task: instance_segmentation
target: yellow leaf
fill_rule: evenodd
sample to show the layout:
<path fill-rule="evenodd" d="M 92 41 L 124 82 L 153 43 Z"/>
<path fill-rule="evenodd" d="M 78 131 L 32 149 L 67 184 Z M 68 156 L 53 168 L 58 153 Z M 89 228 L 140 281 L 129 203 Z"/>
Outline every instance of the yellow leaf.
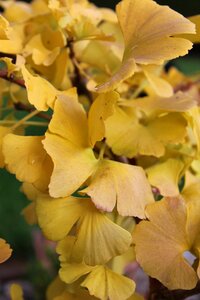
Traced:
<path fill-rule="evenodd" d="M 53 167 L 51 159 L 43 148 L 42 141 L 45 137 L 31 136 L 20 136 L 12 134 L 9 134 L 4 137 L 3 146 L 3 152 L 5 159 L 5 163 L 8 169 L 11 173 L 15 174 L 18 180 L 27 182 L 32 183 L 39 189 L 45 191 L 48 186 Z"/>
<path fill-rule="evenodd" d="M 118 4 L 116 9 L 118 18 L 124 38 L 125 44 L 125 48 L 121 66 L 117 72 L 106 82 L 95 89 L 99 92 L 106 92 L 115 89 L 118 84 L 132 75 L 133 75 L 136 69 L 136 64 L 140 64 L 144 65 L 153 64 L 159 65 L 164 63 L 164 61 L 172 59 L 187 54 L 192 47 L 192 43 L 182 38 L 174 37 L 177 35 L 183 33 L 195 34 L 195 25 L 181 15 L 166 6 L 160 6 L 153 1 L 145 0 L 123 0 Z"/>
<path fill-rule="evenodd" d="M 160 281 L 169 289 L 191 289 L 195 287 L 197 282 L 197 276 L 194 270 L 186 260 L 183 255 L 186 250 L 187 252 L 190 248 L 187 237 L 186 232 L 187 212 L 185 203 L 182 199 L 177 197 L 178 198 L 167 198 L 148 206 L 146 211 L 149 221 L 143 221 L 137 226 L 135 231 L 133 234 L 133 240 L 135 244 L 136 258 L 146 273 L 152 277 L 156 278 Z"/>
<path fill-rule="evenodd" d="M 109 93 L 103 94 L 98 96 L 93 103 L 89 111 L 88 121 L 89 131 L 89 137 L 90 145 L 93 147 L 97 141 L 101 141 L 105 136 L 105 128 L 104 121 L 114 113 L 114 107 L 117 102 L 119 98 L 119 94 L 115 92 L 111 92 Z"/>
<path fill-rule="evenodd" d="M 160 74 L 156 74 L 155 70 L 156 71 L 157 71 L 155 67 L 156 66 L 143 66 L 143 70 L 145 75 L 151 86 L 154 90 L 158 96 L 165 97 L 171 97 L 173 94 L 173 88 L 167 81 L 162 78 L 159 77 Z"/>
<path fill-rule="evenodd" d="M 187 122 L 186 121 L 181 114 L 175 113 L 171 113 L 163 115 L 157 116 L 156 118 L 152 119 L 145 118 L 145 116 L 140 119 L 136 118 L 136 111 L 131 108 L 124 108 L 116 107 L 116 110 L 114 114 L 106 120 L 105 124 L 106 126 L 106 136 L 108 145 L 112 148 L 113 152 L 118 155 L 123 155 L 130 158 L 134 157 L 138 154 L 147 155 L 152 155 L 158 157 L 163 156 L 165 152 L 165 146 L 169 143 L 176 143 L 183 142 L 187 132 L 186 131 Z"/>
<path fill-rule="evenodd" d="M 178 185 L 182 171 L 183 171 L 184 165 L 182 161 L 171 158 L 166 161 L 155 165 L 146 170 L 148 177 L 149 181 L 151 185 L 157 187 L 159 190 L 161 195 L 170 197 L 174 197 L 178 195 L 179 195 L 179 190 Z"/>
<path fill-rule="evenodd" d="M 10 257 L 12 253 L 12 249 L 10 247 L 6 242 L 5 240 L 0 238 L 0 263 L 2 263 L 8 259 L 10 258 L 8 257 Z"/>
<path fill-rule="evenodd" d="M 48 197 L 50 196 L 40 195 L 36 202 L 36 210 L 39 224 L 47 238 L 51 240 L 60 240 L 66 237 L 66 239 L 62 241 L 58 251 L 62 253 L 64 248 L 66 254 L 62 255 L 61 260 L 66 257 L 70 256 L 71 261 L 79 263 L 83 261 L 89 265 L 103 264 L 113 257 L 127 251 L 131 243 L 131 237 L 130 233 L 114 223 L 110 220 L 102 213 L 98 211 L 89 199 L 71 197 L 55 199 Z M 77 228 L 75 231 L 75 243 L 69 243 L 68 239 L 73 237 L 67 237 L 67 235 L 77 222 Z M 109 239 L 109 245 L 106 243 Z"/>
<path fill-rule="evenodd" d="M 68 285 L 61 281 L 60 277 L 56 277 L 53 281 L 49 286 L 47 290 L 47 300 L 93 300 L 97 299 L 98 298 L 90 296 L 87 290 L 79 287 L 80 286 L 75 285 L 75 286 Z"/>
<path fill-rule="evenodd" d="M 50 133 L 46 133 L 46 137 L 43 143 L 46 150 L 53 160 L 54 168 L 49 187 L 51 196 L 56 197 L 63 197 L 71 195 L 74 192 L 83 184 L 92 173 L 97 165 L 97 161 L 91 148 L 89 148 L 88 137 L 88 128 L 86 114 L 84 111 L 82 106 L 78 102 L 76 90 L 72 89 L 69 95 L 61 95 L 56 102 L 53 116 L 49 126 Z"/>
<path fill-rule="evenodd" d="M 11 27 L 8 21 L 1 15 L 0 16 L 0 52 L 13 54 L 17 54 L 21 52 L 22 48 L 22 36 L 20 36 L 20 30 L 18 30 L 18 28 L 13 26 Z"/>
<path fill-rule="evenodd" d="M 36 211 L 35 202 L 37 198 L 40 193 L 33 185 L 34 184 L 26 183 L 26 182 L 22 184 L 21 190 L 26 196 L 28 200 L 32 201 L 32 202 L 22 210 L 22 214 L 24 217 L 26 221 L 29 225 L 37 224 L 37 218 Z"/>
<path fill-rule="evenodd" d="M 88 134 L 87 119 L 86 114 L 82 105 L 78 101 L 78 96 L 76 88 L 72 88 L 67 91 L 64 95 L 59 95 L 54 108 L 54 113 L 51 121 L 49 125 L 49 131 L 54 134 L 58 135 L 77 146 L 82 147 L 88 147 Z"/>
<path fill-rule="evenodd" d="M 88 148 L 79 147 L 73 144 L 67 140 L 56 135 L 47 133 L 44 142 L 43 140 L 44 147 L 52 159 L 54 164 L 54 167 L 50 182 L 49 189 L 50 195 L 54 197 L 63 197 L 68 196 L 75 192 L 88 178 L 92 174 L 95 169 L 97 162 L 94 156 L 92 149 Z M 62 132 L 67 132 L 67 127 L 65 131 Z"/>
<path fill-rule="evenodd" d="M 120 62 L 119 58 L 117 57 L 112 49 L 113 48 L 107 47 L 105 45 L 97 41 L 91 41 L 80 55 L 78 52 L 77 54 L 80 58 L 81 62 L 84 62 L 91 66 L 98 68 L 98 70 L 101 70 L 106 73 L 108 72 L 112 72 L 116 71 L 117 67 L 119 66 Z"/>
<path fill-rule="evenodd" d="M 93 295 L 102 300 L 108 300 L 106 299 L 115 300 L 125 300 L 130 297 L 133 293 L 135 289 L 135 283 L 130 279 L 113 272 L 107 268 L 103 266 L 97 266 L 86 278 L 82 283 L 81 286 L 88 288 L 89 291 L 91 295 Z"/>
<path fill-rule="evenodd" d="M 16 284 L 12 284 L 10 288 L 10 292 L 11 300 L 24 300 L 23 293 L 23 291 L 20 285 Z"/>
<path fill-rule="evenodd" d="M 5 165 L 4 156 L 2 150 L 3 152 L 2 148 L 3 142 L 4 137 L 10 132 L 10 128 L 6 127 L 0 126 L 0 168 L 3 168 Z"/>
<path fill-rule="evenodd" d="M 153 201 L 153 197 L 150 186 L 146 178 L 144 171 L 141 167 L 137 166 L 131 166 L 127 164 L 124 164 L 117 162 L 106 160 L 104 160 L 99 163 L 98 169 L 91 179 L 91 182 L 87 188 L 81 191 L 81 193 L 85 193 L 89 195 L 97 208 L 102 210 L 111 212 L 114 208 L 117 202 L 117 210 L 120 215 L 125 216 L 136 216 L 140 218 L 145 218 L 144 210 L 145 212 L 145 206 Z"/>
<path fill-rule="evenodd" d="M 53 108 L 54 107 L 54 103 L 59 92 L 46 80 L 43 78 L 39 76 L 35 76 L 30 73 L 24 65 L 22 68 L 22 73 L 25 83 L 27 90 L 28 96 L 28 100 L 31 104 L 35 106 L 37 110 L 42 111 L 47 111 L 49 107 Z"/>
<path fill-rule="evenodd" d="M 188 18 L 192 23 L 194 23 L 196 26 L 196 34 L 194 35 L 188 34 L 182 35 L 180 36 L 189 40 L 193 43 L 200 43 L 200 15 L 196 15 Z"/>
<path fill-rule="evenodd" d="M 80 198 L 71 197 L 54 199 L 49 197 L 48 195 L 40 195 L 36 201 L 36 211 L 38 219 L 39 224 L 43 231 L 43 232 L 48 239 L 55 241 L 63 239 L 69 232 L 73 226 L 85 211 L 86 207 L 88 203 L 86 199 L 85 201 Z"/>
<path fill-rule="evenodd" d="M 158 111 L 173 112 L 185 112 L 189 110 L 193 107 L 197 105 L 197 103 L 190 93 L 183 92 L 179 91 L 171 97 L 164 97 L 166 98 L 155 96 L 149 96 L 121 102 L 121 105 L 131 107 L 136 107 L 140 109 L 146 113 L 148 116 L 148 114 L 152 114 Z"/>
<path fill-rule="evenodd" d="M 28 57 L 26 56 L 32 55 L 33 62 L 37 65 L 42 65 L 48 66 L 52 64 L 55 60 L 59 54 L 60 50 L 60 48 L 58 47 L 53 48 L 55 49 L 50 50 L 46 48 L 43 42 L 41 34 L 36 34 L 38 35 L 34 35 L 26 45 L 23 51 L 23 56 Z"/>
<path fill-rule="evenodd" d="M 87 210 L 85 216 L 81 218 L 77 231 L 77 239 L 72 252 L 72 260 L 80 262 L 83 260 L 86 264 L 90 265 L 94 265 L 106 263 L 108 261 L 113 257 L 121 254 L 127 251 L 132 241 L 130 233 L 114 223 L 109 219 L 102 213 L 97 210 L 92 204 Z"/>

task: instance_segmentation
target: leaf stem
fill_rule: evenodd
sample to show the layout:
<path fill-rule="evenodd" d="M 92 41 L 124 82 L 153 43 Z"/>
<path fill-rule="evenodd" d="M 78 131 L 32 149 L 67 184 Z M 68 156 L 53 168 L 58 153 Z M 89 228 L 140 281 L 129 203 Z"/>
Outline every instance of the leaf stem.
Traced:
<path fill-rule="evenodd" d="M 39 111 L 35 110 L 33 111 L 20 120 L 11 127 L 12 130 L 14 130 L 25 123 L 27 121 L 39 113 Z"/>
<path fill-rule="evenodd" d="M 48 125 L 48 123 L 46 122 L 41 122 L 32 121 L 28 122 L 24 122 L 23 125 L 32 126 L 39 126 L 44 127 L 42 126 L 47 127 Z M 18 122 L 19 121 L 13 120 L 14 121 L 10 120 L 0 120 L 0 124 L 4 125 L 8 125 L 17 124 Z"/>
<path fill-rule="evenodd" d="M 103 159 L 106 148 L 107 144 L 106 146 L 106 143 L 103 143 L 101 148 L 100 151 L 99 156 L 99 160 Z"/>

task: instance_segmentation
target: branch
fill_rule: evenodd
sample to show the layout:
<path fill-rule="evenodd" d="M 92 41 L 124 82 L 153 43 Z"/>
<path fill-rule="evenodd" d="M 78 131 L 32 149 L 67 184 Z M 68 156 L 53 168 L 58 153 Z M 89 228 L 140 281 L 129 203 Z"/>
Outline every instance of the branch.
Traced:
<path fill-rule="evenodd" d="M 29 113 L 35 110 L 36 109 L 32 107 L 27 105 L 20 102 L 16 102 L 18 103 L 14 103 L 15 108 L 16 110 L 25 111 L 29 112 Z M 37 115 L 37 117 L 39 117 L 46 120 L 50 121 L 51 120 L 51 116 L 48 115 L 42 112 L 39 112 Z"/>
<path fill-rule="evenodd" d="M 150 278 L 150 294 L 148 300 L 183 300 L 187 298 L 188 297 L 195 295 L 200 294 L 200 282 L 198 282 L 195 288 L 191 290 L 175 290 L 171 291 L 169 290 L 157 280 L 152 278 Z"/>
<path fill-rule="evenodd" d="M 0 70 L 0 78 L 4 79 L 12 83 L 14 83 L 24 88 L 25 88 L 25 84 L 23 79 L 18 78 L 12 73 L 9 75 L 8 76 L 8 71 L 6 70 Z"/>
<path fill-rule="evenodd" d="M 77 87 L 78 94 L 81 95 L 86 95 L 91 101 L 92 99 L 92 98 L 91 94 L 86 87 L 86 83 L 82 76 L 81 75 L 79 68 L 77 67 L 74 50 L 73 47 L 73 41 L 68 41 L 69 51 L 69 55 L 71 60 L 72 60 L 74 68 L 74 75 L 72 79 L 72 82 L 73 86 Z"/>

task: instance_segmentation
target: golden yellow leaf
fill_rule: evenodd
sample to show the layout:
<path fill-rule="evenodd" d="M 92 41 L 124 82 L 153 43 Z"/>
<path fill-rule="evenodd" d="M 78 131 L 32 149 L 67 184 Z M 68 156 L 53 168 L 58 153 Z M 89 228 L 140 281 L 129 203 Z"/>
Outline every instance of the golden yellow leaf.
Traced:
<path fill-rule="evenodd" d="M 20 285 L 16 284 L 12 284 L 10 288 L 10 292 L 11 300 L 24 300 L 23 293 L 23 291 Z"/>
<path fill-rule="evenodd" d="M 27 69 L 24 65 L 21 70 L 22 70 L 22 74 L 25 82 L 25 85 L 27 89 L 28 96 L 28 100 L 31 104 L 35 106 L 37 110 L 44 111 L 48 110 L 50 106 L 52 108 L 54 107 L 54 103 L 59 92 L 59 91 L 54 88 L 48 81 L 41 77 L 36 75 L 32 75 Z"/>
<path fill-rule="evenodd" d="M 111 93 L 106 93 L 98 96 L 93 103 L 89 111 L 88 119 L 89 135 L 89 141 L 91 146 L 93 147 L 97 141 L 101 141 L 105 136 L 105 128 L 104 121 L 114 113 L 114 108 L 116 103 L 119 98 L 119 94 L 115 92 L 109 92 Z"/>
<path fill-rule="evenodd" d="M 96 88 L 97 92 L 106 92 L 115 89 L 118 84 L 122 81 L 133 75 L 136 70 L 136 65 L 139 64 L 145 65 L 154 64 L 160 65 L 165 61 L 171 59 L 187 54 L 192 47 L 192 43 L 189 41 L 175 36 L 182 33 L 195 33 L 195 25 L 181 15 L 166 6 L 160 6 L 153 1 L 145 0 L 123 0 L 116 7 L 118 18 L 124 38 L 125 44 L 125 48 L 121 66 L 117 72 L 106 82 Z"/>
<path fill-rule="evenodd" d="M 192 34 L 182 35 L 180 36 L 189 40 L 193 43 L 200 43 L 200 15 L 197 15 L 187 18 L 193 23 L 196 25 L 196 32 L 195 36 L 194 34 L 190 35 Z"/>
<path fill-rule="evenodd" d="M 8 259 L 10 258 L 8 257 L 10 257 L 12 253 L 12 249 L 10 248 L 9 244 L 7 244 L 5 240 L 0 238 L 0 263 L 2 263 Z"/>
<path fill-rule="evenodd" d="M 139 98 L 133 100 L 125 101 L 121 102 L 121 105 L 129 107 L 136 107 L 140 109 L 146 113 L 147 115 L 149 114 L 153 114 L 158 111 L 173 112 L 184 112 L 188 111 L 192 108 L 197 105 L 197 102 L 195 98 L 189 93 L 179 91 L 171 97 L 148 96 L 147 97 Z"/>
<path fill-rule="evenodd" d="M 61 243 L 61 249 L 65 248 L 65 259 L 70 255 L 71 261 L 79 263 L 83 261 L 89 265 L 103 264 L 113 257 L 127 251 L 131 243 L 131 237 L 130 233 L 114 223 L 102 213 L 98 211 L 89 199 L 71 197 L 55 199 L 48 197 L 50 196 L 40 195 L 36 202 L 36 210 L 39 224 L 47 238 L 51 240 L 60 240 L 66 237 L 67 241 L 63 240 Z M 77 222 L 77 228 L 75 231 L 75 243 L 71 245 L 72 251 L 69 250 L 69 244 L 67 235 Z M 107 242 L 109 239 L 109 247 Z"/>
<path fill-rule="evenodd" d="M 135 109 L 131 108 L 116 107 L 115 113 L 105 121 L 107 143 L 112 149 L 115 154 L 125 156 L 131 158 L 138 154 L 147 155 L 152 155 L 158 157 L 163 156 L 165 152 L 165 146 L 169 143 L 175 143 L 183 142 L 187 132 L 186 131 L 187 122 L 181 114 L 177 113 L 171 113 L 163 115 L 160 115 L 153 119 L 143 118 L 139 119 L 137 118 Z"/>
<path fill-rule="evenodd" d="M 81 219 L 78 225 L 77 234 L 77 239 L 72 252 L 72 260 L 80 262 L 83 260 L 86 264 L 90 265 L 94 265 L 101 264 L 105 263 L 113 257 L 121 254 L 127 251 L 132 241 L 130 233 L 119 226 L 106 217 L 103 213 L 99 212 L 95 207 L 91 205 L 87 210 L 84 218 Z M 109 247 L 108 244 L 108 239 L 109 241 Z"/>
<path fill-rule="evenodd" d="M 146 217 L 144 213 L 146 205 L 154 201 L 150 186 L 146 178 L 144 171 L 141 167 L 137 166 L 130 166 L 130 165 L 108 160 L 102 160 L 99 164 L 98 168 L 95 174 L 91 177 L 91 182 L 87 188 L 81 191 L 81 193 L 85 193 L 89 195 L 97 208 L 102 210 L 111 212 L 117 203 L 117 209 L 118 213 L 122 216 L 136 216 L 140 218 Z"/>
<path fill-rule="evenodd" d="M 2 150 L 3 140 L 6 135 L 10 132 L 10 128 L 8 127 L 6 127 L 0 126 L 0 168 L 3 168 L 5 165 L 4 156 Z"/>
<path fill-rule="evenodd" d="M 18 30 L 18 28 L 13 26 L 11 27 L 8 21 L 1 15 L 0 16 L 0 52 L 14 54 L 19 54 L 22 49 L 22 41 L 23 43 L 22 36 L 20 35 L 20 31 L 22 30 Z"/>
<path fill-rule="evenodd" d="M 179 191 L 178 184 L 184 167 L 184 163 L 180 160 L 170 158 L 166 161 L 162 163 L 159 163 L 151 167 L 146 170 L 148 177 L 148 179 L 152 186 L 157 187 L 159 190 L 161 195 L 169 197 L 174 197 L 178 195 L 179 195 Z"/>
<path fill-rule="evenodd" d="M 3 152 L 5 159 L 5 163 L 8 169 L 11 173 L 15 174 L 18 180 L 27 182 L 32 183 L 37 187 L 42 190 L 46 190 L 48 186 L 53 167 L 51 159 L 43 148 L 42 141 L 45 137 L 35 136 L 20 136 L 12 134 L 9 134 L 4 137 L 3 146 Z"/>
<path fill-rule="evenodd" d="M 69 232 L 73 226 L 85 211 L 86 207 L 88 203 L 85 199 L 85 201 L 80 198 L 71 197 L 54 199 L 46 195 L 40 195 L 36 201 L 36 211 L 38 219 L 39 224 L 45 235 L 48 239 L 55 241 L 63 239 Z"/>
<path fill-rule="evenodd" d="M 125 300 L 130 297 L 133 293 L 135 289 L 135 282 L 130 279 L 118 274 L 113 272 L 107 268 L 103 266 L 96 266 L 81 284 L 81 286 L 88 288 L 89 291 L 91 295 L 93 295 L 102 300 L 108 300 L 106 299 L 115 300 Z"/>
<path fill-rule="evenodd" d="M 165 97 L 171 97 L 173 94 L 173 88 L 167 81 L 162 78 L 159 77 L 160 74 L 155 74 L 158 72 L 154 72 L 158 70 L 156 70 L 155 66 L 149 65 L 151 66 L 143 66 L 142 69 L 143 70 L 145 75 L 151 86 L 154 90 L 158 96 Z"/>
<path fill-rule="evenodd" d="M 146 273 L 152 277 L 156 278 L 160 281 L 169 289 L 191 289 L 195 287 L 197 282 L 197 276 L 194 270 L 183 256 L 184 252 L 190 250 L 190 245 L 186 233 L 187 211 L 186 205 L 182 199 L 177 197 L 178 198 L 167 198 L 148 206 L 146 212 L 149 221 L 143 221 L 137 226 L 135 231 L 133 234 L 133 240 L 135 244 L 136 258 Z"/>
<path fill-rule="evenodd" d="M 67 140 L 56 135 L 46 133 L 46 137 L 43 143 L 46 150 L 52 159 L 54 164 L 54 169 L 51 178 L 49 187 L 50 195 L 54 197 L 62 197 L 69 196 L 81 187 L 81 186 L 95 170 L 97 163 L 96 159 L 91 148 L 87 148 L 79 147 Z M 67 131 L 67 127 L 66 129 L 63 133 Z"/>
<path fill-rule="evenodd" d="M 71 195 L 74 192 L 83 184 L 92 173 L 97 165 L 97 161 L 92 150 L 89 146 L 88 137 L 88 128 L 86 115 L 82 106 L 78 102 L 76 90 L 72 89 L 70 94 L 59 96 L 56 102 L 53 117 L 49 125 L 49 129 L 50 133 L 46 133 L 46 137 L 43 143 L 46 150 L 53 160 L 54 165 L 54 169 L 49 187 L 51 196 L 56 197 L 63 197 Z"/>
<path fill-rule="evenodd" d="M 60 50 L 60 48 L 58 47 L 53 48 L 55 49 L 50 50 L 46 48 L 43 42 L 41 34 L 37 34 L 32 37 L 23 50 L 23 56 L 28 57 L 26 56 L 32 55 L 33 62 L 37 65 L 42 65 L 48 66 L 52 64 L 55 60 L 59 54 Z"/>

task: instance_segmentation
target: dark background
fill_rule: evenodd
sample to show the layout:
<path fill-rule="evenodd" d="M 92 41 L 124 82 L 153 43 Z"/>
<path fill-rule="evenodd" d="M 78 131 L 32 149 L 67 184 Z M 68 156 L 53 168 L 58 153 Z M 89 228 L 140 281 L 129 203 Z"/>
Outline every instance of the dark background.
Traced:
<path fill-rule="evenodd" d="M 156 2 L 162 5 L 167 5 L 186 16 L 191 16 L 196 14 L 200 14 L 200 0 L 157 0 Z M 115 6 L 119 1 L 115 0 L 107 0 L 109 1 L 103 0 L 95 0 L 91 1 L 93 2 L 97 5 L 102 7 L 102 6 L 114 8 Z"/>

